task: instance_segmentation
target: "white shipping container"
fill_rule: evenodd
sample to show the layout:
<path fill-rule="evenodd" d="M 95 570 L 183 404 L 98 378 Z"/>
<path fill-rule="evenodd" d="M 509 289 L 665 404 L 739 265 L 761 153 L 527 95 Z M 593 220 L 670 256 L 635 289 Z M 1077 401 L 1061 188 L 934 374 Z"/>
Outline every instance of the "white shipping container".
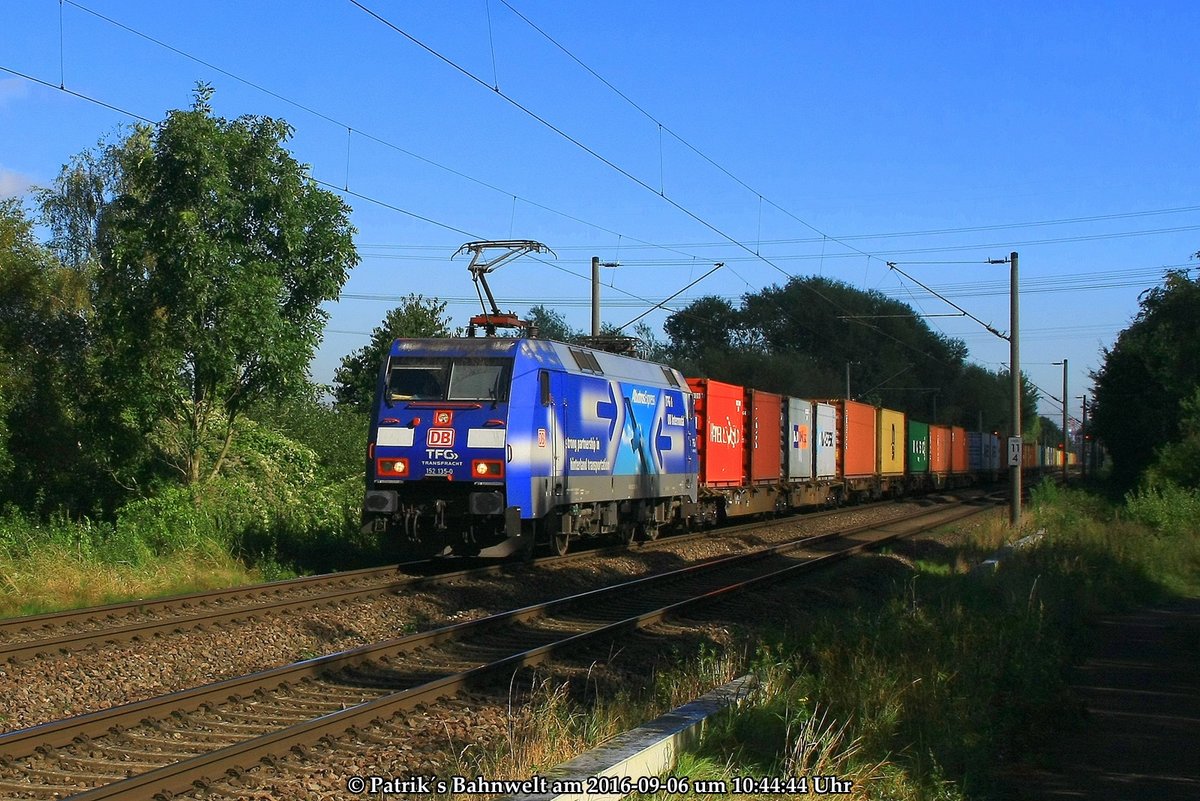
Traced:
<path fill-rule="evenodd" d="M 814 440 L 816 449 L 816 476 L 818 480 L 834 479 L 837 474 L 837 408 L 831 404 L 821 403 L 814 403 L 816 423 L 816 436 Z"/>
<path fill-rule="evenodd" d="M 787 424 L 786 433 L 787 455 L 786 463 L 788 479 L 795 482 L 809 481 L 813 475 L 813 447 L 817 436 L 813 420 L 813 405 L 810 401 L 787 397 Z"/>

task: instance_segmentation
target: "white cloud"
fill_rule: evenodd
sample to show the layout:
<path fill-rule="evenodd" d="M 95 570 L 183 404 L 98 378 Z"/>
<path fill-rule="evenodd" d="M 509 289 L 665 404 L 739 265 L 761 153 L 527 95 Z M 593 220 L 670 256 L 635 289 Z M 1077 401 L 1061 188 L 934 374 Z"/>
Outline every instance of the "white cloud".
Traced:
<path fill-rule="evenodd" d="M 0 198 L 19 196 L 28 191 L 35 183 L 32 177 L 5 168 L 0 165 Z"/>
<path fill-rule="evenodd" d="M 0 109 L 9 103 L 7 102 L 23 99 L 29 95 L 29 82 L 20 78 L 5 78 L 0 80 Z"/>

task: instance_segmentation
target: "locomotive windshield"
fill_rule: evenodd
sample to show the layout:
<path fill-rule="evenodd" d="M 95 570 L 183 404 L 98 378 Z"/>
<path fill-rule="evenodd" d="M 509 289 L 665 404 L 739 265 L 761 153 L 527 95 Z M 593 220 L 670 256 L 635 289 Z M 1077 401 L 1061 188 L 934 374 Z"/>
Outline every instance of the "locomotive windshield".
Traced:
<path fill-rule="evenodd" d="M 388 369 L 388 400 L 419 400 L 498 401 L 507 400 L 509 375 L 511 371 L 511 360 L 460 357 L 451 359 L 406 358 L 393 360 Z"/>

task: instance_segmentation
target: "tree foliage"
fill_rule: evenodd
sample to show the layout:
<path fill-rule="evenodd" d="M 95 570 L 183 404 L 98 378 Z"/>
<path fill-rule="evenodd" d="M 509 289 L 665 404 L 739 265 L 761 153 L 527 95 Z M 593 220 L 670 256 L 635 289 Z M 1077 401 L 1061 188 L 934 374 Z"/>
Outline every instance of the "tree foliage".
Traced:
<path fill-rule="evenodd" d="M 371 407 L 381 366 L 394 339 L 402 338 L 449 337 L 457 334 L 445 312 L 447 303 L 417 294 L 410 294 L 396 307 L 387 312 L 381 324 L 374 329 L 368 344 L 343 358 L 334 375 L 334 394 L 337 405 L 365 412 Z"/>
<path fill-rule="evenodd" d="M 78 504 L 80 495 L 89 484 L 79 439 L 86 439 L 81 422 L 80 391 L 88 385 L 85 355 L 89 301 L 85 277 L 62 266 L 49 249 L 39 244 L 33 236 L 33 224 L 16 199 L 0 201 L 0 475 L 4 498 L 28 506 L 39 505 L 48 495 L 62 498 L 70 507 Z"/>
<path fill-rule="evenodd" d="M 356 259 L 347 207 L 336 195 L 318 188 L 283 146 L 293 131 L 284 121 L 248 115 L 231 121 L 212 115 L 209 87 L 199 87 L 191 110 L 173 111 L 157 128 L 138 127 L 116 152 L 117 194 L 102 210 L 97 228 L 100 267 L 96 289 L 97 333 L 104 357 L 101 361 L 102 383 L 114 393 L 120 421 L 156 444 L 160 454 L 187 483 L 216 475 L 245 406 L 261 398 L 299 392 L 306 384 L 306 372 L 327 316 L 320 304 L 336 297 Z"/>
<path fill-rule="evenodd" d="M 1007 374 L 966 363 L 966 344 L 931 329 L 911 308 L 876 291 L 860 291 L 844 283 L 820 277 L 796 278 L 781 286 L 772 286 L 744 296 L 739 307 L 720 297 L 702 297 L 669 318 L 664 327 L 670 339 L 669 352 L 685 372 L 802 397 L 843 397 L 849 372 L 852 398 L 907 411 L 921 421 L 952 423 L 985 430 L 1008 431 L 1010 416 Z M 1028 382 L 1024 382 L 1023 420 L 1033 420 L 1037 396 Z"/>
<path fill-rule="evenodd" d="M 1104 351 L 1104 365 L 1092 376 L 1095 383 L 1095 401 L 1092 411 L 1092 426 L 1112 457 L 1114 477 L 1125 485 L 1132 485 L 1166 446 L 1186 439 L 1185 422 L 1200 383 L 1200 278 L 1190 279 L 1186 271 L 1167 272 L 1163 285 L 1146 291 L 1141 297 L 1139 311 L 1133 323 L 1121 332 L 1112 348 Z"/>

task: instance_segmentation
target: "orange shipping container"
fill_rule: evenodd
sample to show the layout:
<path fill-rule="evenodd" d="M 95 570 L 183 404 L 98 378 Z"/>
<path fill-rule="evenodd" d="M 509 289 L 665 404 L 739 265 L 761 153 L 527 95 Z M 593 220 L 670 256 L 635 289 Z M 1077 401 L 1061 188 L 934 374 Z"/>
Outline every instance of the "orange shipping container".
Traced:
<path fill-rule="evenodd" d="M 706 379 L 689 379 L 687 385 L 696 396 L 695 405 L 701 484 L 714 487 L 739 486 L 744 483 L 744 461 L 745 447 L 744 424 L 744 390 L 740 387 Z"/>
<path fill-rule="evenodd" d="M 880 408 L 878 412 L 878 473 L 886 476 L 903 475 L 906 451 L 905 444 L 905 415 L 901 412 Z"/>
<path fill-rule="evenodd" d="M 874 475 L 876 471 L 877 416 L 875 407 L 861 402 L 839 400 L 839 423 L 840 453 L 842 458 L 841 473 L 843 478 L 861 477 Z"/>
<path fill-rule="evenodd" d="M 951 458 L 951 427 L 938 425 L 930 425 L 929 430 L 930 444 L 929 442 L 930 452 L 929 469 L 931 473 L 946 474 L 950 472 Z"/>
<path fill-rule="evenodd" d="M 777 482 L 782 474 L 783 453 L 782 448 L 782 396 L 758 390 L 747 390 L 750 412 L 748 420 L 748 444 L 749 474 L 752 482 Z"/>
<path fill-rule="evenodd" d="M 950 472 L 956 474 L 969 473 L 969 452 L 966 428 L 954 426 L 951 430 L 951 457 Z"/>

